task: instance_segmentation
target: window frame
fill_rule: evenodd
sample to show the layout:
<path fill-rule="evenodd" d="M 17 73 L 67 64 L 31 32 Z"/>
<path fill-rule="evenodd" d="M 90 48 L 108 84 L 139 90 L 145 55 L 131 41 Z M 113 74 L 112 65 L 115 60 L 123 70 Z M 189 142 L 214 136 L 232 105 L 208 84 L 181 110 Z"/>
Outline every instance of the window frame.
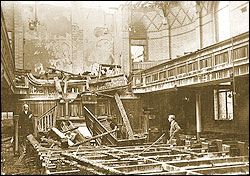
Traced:
<path fill-rule="evenodd" d="M 219 89 L 214 89 L 214 97 L 213 101 L 214 105 L 213 111 L 214 109 L 214 120 L 217 121 L 232 121 L 234 118 L 234 100 L 233 91 L 230 89 L 224 89 L 220 88 L 222 89 L 217 88 Z M 226 112 L 222 114 L 226 114 L 226 117 L 224 118 L 222 117 L 220 113 L 221 113 L 220 107 L 221 109 L 221 104 L 220 106 L 221 99 L 219 95 L 221 93 L 225 93 L 225 99 L 226 97 L 224 105 L 226 108 Z M 230 114 L 228 109 L 229 109 L 228 105 L 229 101 L 228 102 L 228 97 L 227 93 L 230 92 L 231 94 L 232 101 L 231 102 L 232 114 L 232 118 L 230 118 Z"/>

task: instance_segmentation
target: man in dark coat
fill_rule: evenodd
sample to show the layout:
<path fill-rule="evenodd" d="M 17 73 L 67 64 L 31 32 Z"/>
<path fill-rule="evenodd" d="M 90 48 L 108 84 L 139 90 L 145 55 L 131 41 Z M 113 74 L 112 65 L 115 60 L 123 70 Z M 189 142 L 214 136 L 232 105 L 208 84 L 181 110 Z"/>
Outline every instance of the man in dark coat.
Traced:
<path fill-rule="evenodd" d="M 27 137 L 28 135 L 33 133 L 34 132 L 32 120 L 32 113 L 29 109 L 29 106 L 26 104 L 24 104 L 24 108 L 23 110 L 19 115 L 19 119 L 18 123 L 19 129 L 19 144 L 20 148 L 19 152 L 23 153 L 24 154 L 26 153 L 27 141 Z"/>

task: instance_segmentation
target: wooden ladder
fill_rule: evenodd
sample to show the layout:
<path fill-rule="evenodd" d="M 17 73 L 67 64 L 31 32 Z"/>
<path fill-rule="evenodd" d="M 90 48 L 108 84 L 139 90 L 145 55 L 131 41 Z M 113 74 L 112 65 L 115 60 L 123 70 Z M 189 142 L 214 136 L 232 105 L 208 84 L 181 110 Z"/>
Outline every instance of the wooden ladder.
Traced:
<path fill-rule="evenodd" d="M 118 106 L 118 108 L 121 114 L 123 121 L 125 125 L 126 129 L 127 130 L 129 139 L 134 139 L 133 131 L 132 129 L 128 118 L 124 107 L 122 102 L 118 94 L 119 93 L 115 93 L 115 97 L 114 95 L 117 104 Z"/>

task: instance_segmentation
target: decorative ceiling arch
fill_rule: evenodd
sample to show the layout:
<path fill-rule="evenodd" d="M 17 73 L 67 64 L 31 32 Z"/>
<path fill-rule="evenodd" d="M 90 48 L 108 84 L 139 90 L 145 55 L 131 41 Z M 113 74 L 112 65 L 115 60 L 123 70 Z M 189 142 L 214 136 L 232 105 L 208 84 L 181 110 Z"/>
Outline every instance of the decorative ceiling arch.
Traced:
<path fill-rule="evenodd" d="M 192 23 L 196 20 L 198 16 L 197 11 L 197 2 L 193 1 L 181 1 L 177 3 L 170 3 L 171 5 L 166 6 L 165 14 L 161 9 L 156 7 L 150 8 L 145 7 L 134 9 L 132 12 L 132 21 L 140 21 L 144 24 L 146 31 L 158 31 L 166 27 L 175 28 L 181 27 Z M 170 25 L 163 25 L 163 20 L 164 16 L 166 16 L 167 22 Z M 202 4 L 203 9 L 207 9 L 207 6 Z"/>

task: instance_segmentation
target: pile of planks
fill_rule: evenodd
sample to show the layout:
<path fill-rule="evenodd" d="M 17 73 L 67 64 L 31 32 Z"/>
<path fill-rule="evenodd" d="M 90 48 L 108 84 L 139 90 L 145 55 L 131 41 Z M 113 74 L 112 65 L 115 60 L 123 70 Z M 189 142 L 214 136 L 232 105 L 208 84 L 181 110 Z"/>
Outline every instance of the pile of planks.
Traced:
<path fill-rule="evenodd" d="M 194 143 L 195 137 L 188 137 L 184 146 L 180 146 L 158 143 L 153 144 L 155 145 L 145 144 L 139 144 L 131 146 L 109 146 L 105 145 L 97 146 L 91 146 L 85 145 L 73 146 L 65 149 L 53 147 L 51 148 L 45 147 L 35 141 L 30 140 L 34 147 L 36 147 L 38 157 L 45 174 L 66 174 L 113 175 L 133 174 L 138 175 L 175 175 L 180 174 L 184 175 L 191 174 L 197 175 L 230 174 L 249 174 L 249 156 L 243 153 L 236 153 L 236 156 L 231 155 L 228 151 L 213 151 L 209 150 L 209 145 L 215 145 L 212 141 L 216 140 L 203 138 L 201 144 Z M 219 145 L 217 145 L 217 150 Z"/>

